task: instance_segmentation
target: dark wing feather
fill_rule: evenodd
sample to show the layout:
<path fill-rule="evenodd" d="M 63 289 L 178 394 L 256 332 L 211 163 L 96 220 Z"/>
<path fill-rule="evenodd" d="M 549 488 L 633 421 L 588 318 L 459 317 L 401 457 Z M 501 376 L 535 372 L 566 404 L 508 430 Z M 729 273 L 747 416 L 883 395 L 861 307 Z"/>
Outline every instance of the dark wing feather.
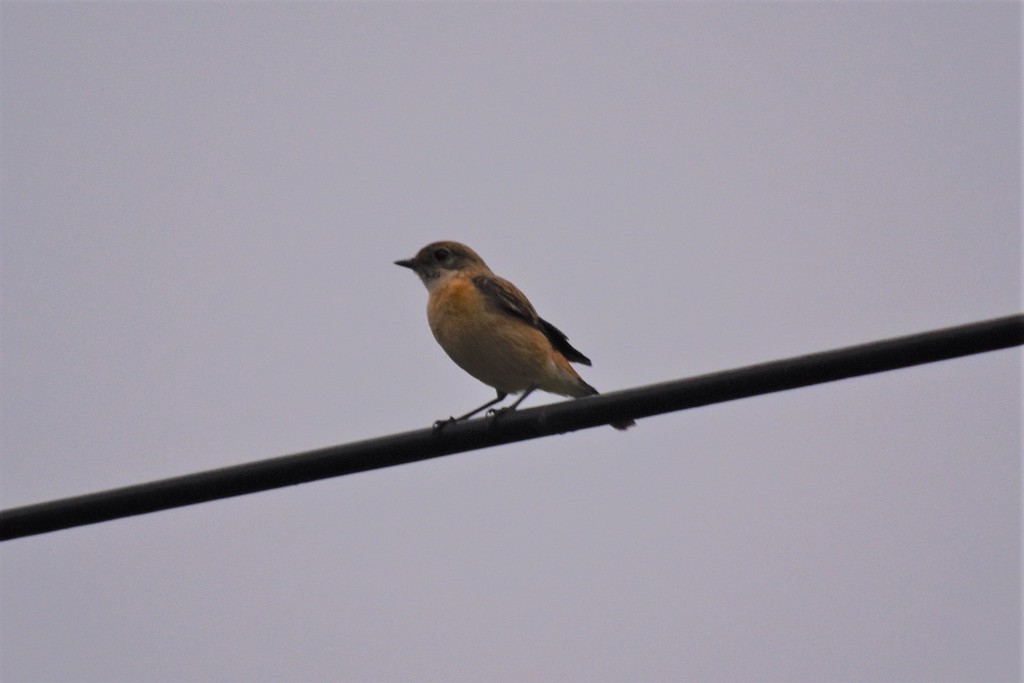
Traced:
<path fill-rule="evenodd" d="M 540 318 L 540 328 L 551 342 L 553 347 L 559 352 L 568 360 L 590 366 L 592 361 L 588 358 L 570 344 L 567 339 L 566 335 L 553 325 Z"/>
<path fill-rule="evenodd" d="M 477 288 L 495 307 L 509 315 L 518 318 L 542 332 L 549 340 L 553 348 L 570 361 L 591 365 L 591 361 L 579 351 L 569 344 L 566 335 L 553 325 L 540 318 L 525 296 L 511 283 L 492 275 L 479 275 L 472 278 L 472 282 Z"/>

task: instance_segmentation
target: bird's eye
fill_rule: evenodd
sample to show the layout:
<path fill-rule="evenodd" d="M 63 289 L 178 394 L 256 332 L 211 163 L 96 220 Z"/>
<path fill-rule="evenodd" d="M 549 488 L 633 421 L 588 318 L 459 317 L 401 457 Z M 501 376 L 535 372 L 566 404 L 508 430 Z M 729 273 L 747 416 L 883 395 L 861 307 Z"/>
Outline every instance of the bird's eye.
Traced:
<path fill-rule="evenodd" d="M 448 259 L 450 253 L 448 249 L 443 248 L 439 248 L 433 251 L 433 255 L 436 261 L 442 262 Z"/>

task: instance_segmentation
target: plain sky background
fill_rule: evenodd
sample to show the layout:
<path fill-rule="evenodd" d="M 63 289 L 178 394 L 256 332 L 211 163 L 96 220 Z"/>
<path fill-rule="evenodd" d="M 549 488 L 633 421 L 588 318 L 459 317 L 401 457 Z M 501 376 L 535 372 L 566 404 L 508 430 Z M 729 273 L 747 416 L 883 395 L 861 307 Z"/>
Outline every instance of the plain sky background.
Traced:
<path fill-rule="evenodd" d="M 1 7 L 2 283 L 2 505 L 6 508 L 419 428 L 493 395 L 447 360 L 428 333 L 423 285 L 392 262 L 439 238 L 466 241 L 595 361 L 584 378 L 609 391 L 1009 314 L 1021 311 L 1021 6 L 1016 3 L 453 3 L 3 3 Z M 1021 351 L 1009 350 L 652 418 L 623 434 L 608 427 L 4 543 L 1 552 L 3 681 L 1015 681 L 1021 674 Z"/>

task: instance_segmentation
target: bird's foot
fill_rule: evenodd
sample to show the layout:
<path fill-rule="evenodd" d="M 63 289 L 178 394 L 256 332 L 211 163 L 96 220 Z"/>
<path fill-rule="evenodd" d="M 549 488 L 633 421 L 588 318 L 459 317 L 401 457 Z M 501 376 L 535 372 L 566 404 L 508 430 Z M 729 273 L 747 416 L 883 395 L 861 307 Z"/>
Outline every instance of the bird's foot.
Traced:
<path fill-rule="evenodd" d="M 488 410 L 485 414 L 486 417 L 495 418 L 506 413 L 511 412 L 515 409 L 507 406 L 506 407 L 492 408 Z"/>
<path fill-rule="evenodd" d="M 445 419 L 438 420 L 433 423 L 432 430 L 434 434 L 440 433 L 447 425 L 456 423 L 457 419 L 451 416 L 449 418 Z"/>

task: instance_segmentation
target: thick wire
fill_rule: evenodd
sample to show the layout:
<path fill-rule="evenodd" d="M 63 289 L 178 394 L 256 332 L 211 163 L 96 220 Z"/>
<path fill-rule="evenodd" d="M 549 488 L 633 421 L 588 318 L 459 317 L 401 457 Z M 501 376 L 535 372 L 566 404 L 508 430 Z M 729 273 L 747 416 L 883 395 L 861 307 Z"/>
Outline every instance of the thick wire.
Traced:
<path fill-rule="evenodd" d="M 683 379 L 506 413 L 447 425 L 437 433 L 429 428 L 285 456 L 0 511 L 0 540 L 7 540 L 323 479 L 439 457 L 446 455 L 706 405 L 1022 345 L 1024 341 L 1024 315 L 1020 314 Z M 609 438 L 629 438 L 622 435 L 609 433 Z"/>

